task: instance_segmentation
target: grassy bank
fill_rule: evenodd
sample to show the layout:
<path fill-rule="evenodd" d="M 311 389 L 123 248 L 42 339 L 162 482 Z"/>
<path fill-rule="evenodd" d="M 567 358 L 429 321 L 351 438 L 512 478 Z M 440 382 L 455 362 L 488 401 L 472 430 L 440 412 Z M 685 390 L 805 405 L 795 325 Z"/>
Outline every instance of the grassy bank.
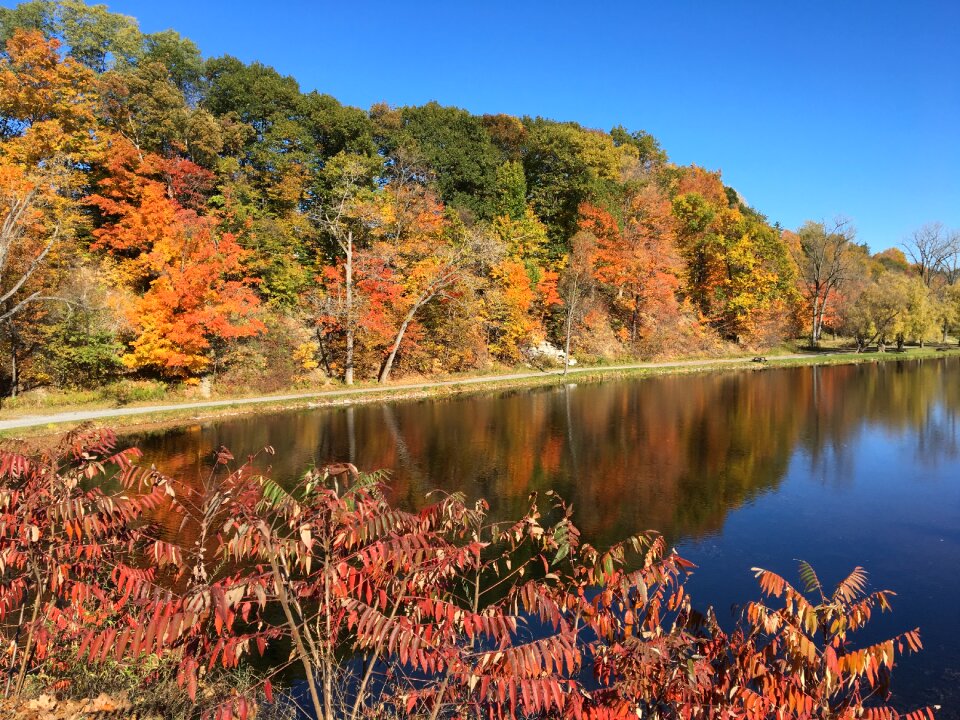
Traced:
<path fill-rule="evenodd" d="M 123 390 L 111 385 L 98 392 L 66 394 L 56 403 L 57 396 L 48 396 L 43 402 L 25 403 L 0 411 L 0 437 L 37 437 L 61 432 L 72 423 L 89 421 L 129 431 L 170 427 L 223 417 L 288 410 L 397 400 L 448 396 L 568 383 L 588 383 L 618 378 L 741 370 L 761 370 L 779 367 L 865 363 L 942 357 L 960 354 L 960 348 L 951 347 L 909 347 L 902 351 L 856 353 L 839 348 L 825 348 L 819 351 L 795 351 L 787 347 L 771 352 L 761 364 L 749 356 L 678 360 L 629 364 L 606 364 L 571 368 L 567 376 L 556 370 L 537 371 L 526 368 L 491 373 L 416 381 L 405 380 L 386 385 L 360 383 L 350 388 L 334 384 L 267 395 L 200 398 L 194 393 L 179 391 L 165 393 L 143 383 Z M 4 423 L 24 423 L 19 427 L 3 428 Z"/>

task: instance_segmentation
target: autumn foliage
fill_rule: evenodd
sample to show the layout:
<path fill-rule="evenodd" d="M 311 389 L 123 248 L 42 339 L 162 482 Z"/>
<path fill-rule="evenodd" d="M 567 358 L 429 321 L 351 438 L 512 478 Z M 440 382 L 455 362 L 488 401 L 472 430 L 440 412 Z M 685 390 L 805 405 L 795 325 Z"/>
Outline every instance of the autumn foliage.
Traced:
<path fill-rule="evenodd" d="M 232 233 L 219 231 L 215 215 L 201 216 L 194 207 L 197 189 L 211 184 L 210 173 L 186 160 L 170 161 L 154 155 L 143 156 L 127 139 L 116 135 L 108 151 L 107 176 L 100 182 L 100 192 L 87 199 L 104 217 L 103 225 L 94 231 L 94 248 L 108 253 L 118 286 L 132 291 L 120 300 L 137 336 L 124 360 L 132 368 L 151 368 L 173 377 L 202 373 L 213 361 L 210 351 L 216 342 L 255 335 L 266 328 L 256 316 L 259 300 L 252 288 L 253 280 L 245 275 L 243 264 L 247 254 Z"/>
<path fill-rule="evenodd" d="M 303 92 L 295 80 L 261 64 L 203 56 L 194 43 L 172 31 L 142 33 L 135 20 L 77 0 L 65 4 L 29 0 L 0 15 L 0 295 L 0 390 L 3 398 L 41 387 L 88 389 L 123 378 L 210 387 L 226 393 L 324 382 L 482 371 L 559 359 L 559 348 L 584 362 L 717 355 L 773 347 L 806 334 L 816 346 L 823 330 L 851 337 L 859 349 L 947 339 L 960 324 L 960 240 L 936 222 L 917 230 L 900 252 L 870 255 L 848 227 L 838 235 L 813 222 L 791 234 L 753 208 L 716 171 L 673 163 L 651 134 L 615 127 L 607 132 L 543 118 L 477 115 L 433 102 L 421 106 L 354 108 L 318 92 Z M 578 268 L 574 237 L 596 241 L 590 267 Z M 570 274 L 582 276 L 576 293 L 563 292 Z"/>
<path fill-rule="evenodd" d="M 571 352 L 590 357 L 647 357 L 718 352 L 725 341 L 756 345 L 778 340 L 789 328 L 769 324 L 791 310 L 790 267 L 776 265 L 777 234 L 728 193 L 716 173 L 670 165 L 651 136 L 619 130 L 609 133 L 543 120 L 477 117 L 433 103 L 419 108 L 347 108 L 328 96 L 301 93 L 295 82 L 263 66 L 201 57 L 195 45 L 173 33 L 142 35 L 132 19 L 77 4 L 62 12 L 30 4 L 4 13 L 6 52 L 0 52 L 0 214 L 15 232 L 0 240 L 0 339 L 6 395 L 69 378 L 128 376 L 194 383 L 201 377 L 248 379 L 271 367 L 273 386 L 331 378 L 388 380 L 396 373 L 434 374 L 529 362 L 543 343 L 562 344 L 568 323 L 572 328 Z M 576 311 L 560 291 L 578 231 L 597 235 L 592 287 Z M 684 208 L 696 196 L 711 220 L 693 229 Z M 96 358 L 94 371 L 72 372 L 59 358 Z M 46 338 L 69 338 L 67 349 Z"/>
<path fill-rule="evenodd" d="M 136 464 L 136 450 L 117 451 L 111 432 L 80 430 L 42 454 L 0 451 L 0 617 L 6 629 L 8 693 L 20 694 L 29 675 L 41 669 L 63 694 L 70 686 L 56 680 L 58 669 L 73 656 L 85 663 L 134 662 L 147 656 L 166 656 L 178 667 L 177 679 L 202 714 L 224 718 L 251 718 L 257 702 L 274 702 L 279 673 L 295 663 L 308 687 L 309 704 L 317 718 L 422 717 L 733 718 L 902 718 L 884 703 L 897 657 L 921 649 L 917 630 L 867 646 L 854 640 L 874 612 L 890 610 L 892 592 L 867 590 L 866 573 L 858 567 L 830 593 L 809 565 L 800 563 L 801 590 L 774 573 L 755 569 L 765 600 L 748 604 L 738 624 L 725 629 L 710 610 L 700 614 L 685 589 L 684 578 L 695 569 L 650 531 L 600 550 L 582 540 L 569 507 L 551 493 L 531 497 L 528 512 L 516 522 L 492 522 L 484 502 L 469 503 L 461 495 L 440 495 L 416 513 L 390 505 L 377 476 L 362 476 L 350 464 L 309 471 L 294 485 L 282 486 L 257 471 L 252 459 L 239 465 L 222 449 L 208 479 L 192 486 Z M 250 686 L 211 694 L 208 680 L 276 647 L 289 647 L 289 658 Z M 930 709 L 906 717 L 934 717 Z"/>

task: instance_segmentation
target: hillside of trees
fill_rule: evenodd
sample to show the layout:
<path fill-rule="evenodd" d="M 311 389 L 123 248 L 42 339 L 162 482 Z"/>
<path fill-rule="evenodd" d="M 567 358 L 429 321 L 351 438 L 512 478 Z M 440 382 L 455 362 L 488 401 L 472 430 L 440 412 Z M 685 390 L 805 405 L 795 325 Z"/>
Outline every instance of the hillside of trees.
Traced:
<path fill-rule="evenodd" d="M 603 131 L 537 117 L 478 115 L 432 102 L 422 106 L 353 108 L 264 66 L 228 57 L 205 58 L 195 44 L 171 30 L 144 35 L 134 19 L 74 0 L 34 0 L 0 13 L 0 262 L 0 397 L 38 388 L 90 389 L 124 378 L 196 385 L 206 377 L 219 389 L 275 389 L 305 382 L 387 380 L 392 376 L 466 372 L 528 362 L 545 342 L 586 360 L 706 355 L 773 346 L 800 336 L 816 346 L 825 332 L 852 337 L 859 349 L 923 341 L 947 342 L 960 316 L 958 237 L 936 223 L 924 226 L 899 249 L 872 255 L 846 222 L 810 222 L 793 233 L 771 223 L 710 169 L 673 164 L 652 135 L 619 127 Z"/>

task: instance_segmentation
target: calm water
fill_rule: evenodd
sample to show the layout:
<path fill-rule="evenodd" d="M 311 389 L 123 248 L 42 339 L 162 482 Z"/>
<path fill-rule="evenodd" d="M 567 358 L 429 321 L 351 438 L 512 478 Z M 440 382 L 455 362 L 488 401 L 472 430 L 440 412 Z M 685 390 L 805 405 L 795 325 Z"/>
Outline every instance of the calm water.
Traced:
<path fill-rule="evenodd" d="M 728 617 L 735 606 L 758 595 L 750 569 L 755 564 L 795 578 L 796 558 L 810 560 L 826 584 L 834 582 L 859 563 L 869 570 L 875 586 L 896 590 L 895 612 L 877 621 L 874 638 L 920 625 L 925 652 L 903 661 L 894 676 L 897 704 L 943 703 L 942 717 L 960 717 L 960 617 L 955 606 L 960 590 L 960 358 L 847 366 L 764 370 L 616 381 L 442 399 L 293 412 L 208 423 L 139 439 L 149 461 L 180 477 L 208 471 L 212 450 L 226 445 L 238 458 L 271 444 L 277 451 L 270 461 L 275 479 L 298 476 L 308 465 L 348 459 L 366 470 L 389 468 L 394 499 L 415 507 L 429 490 L 438 487 L 489 499 L 495 516 L 510 517 L 522 513 L 529 491 L 555 489 L 571 503 L 586 540 L 601 545 L 642 529 L 659 529 L 700 567 L 689 585 L 695 599 Z"/>

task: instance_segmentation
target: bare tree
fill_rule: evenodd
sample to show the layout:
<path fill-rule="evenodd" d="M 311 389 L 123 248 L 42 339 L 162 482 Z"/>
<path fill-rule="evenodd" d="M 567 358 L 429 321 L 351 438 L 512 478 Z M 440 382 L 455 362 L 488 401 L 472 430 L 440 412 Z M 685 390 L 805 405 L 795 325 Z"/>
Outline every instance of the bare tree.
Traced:
<path fill-rule="evenodd" d="M 331 314 L 336 316 L 344 332 L 345 342 L 344 381 L 347 386 L 354 383 L 354 352 L 357 314 L 354 293 L 354 275 L 356 250 L 363 224 L 358 217 L 358 205 L 370 190 L 373 169 L 371 160 L 365 156 L 342 154 L 331 159 L 324 171 L 332 185 L 329 201 L 312 217 L 334 242 L 343 259 L 344 266 L 344 295 L 339 301 L 331 305 Z"/>
<path fill-rule="evenodd" d="M 855 230 L 845 218 L 837 218 L 829 226 L 823 222 L 808 222 L 798 231 L 799 242 L 792 249 L 806 296 L 811 308 L 811 346 L 815 347 L 819 345 L 826 310 L 833 296 L 842 289 L 852 275 L 856 264 L 853 251 Z"/>
<path fill-rule="evenodd" d="M 570 364 L 570 352 L 573 326 L 577 315 L 581 312 L 582 300 L 592 285 L 593 269 L 593 257 L 596 245 L 596 237 L 585 231 L 580 231 L 571 239 L 571 248 L 561 280 L 561 292 L 566 307 L 565 332 L 564 367 L 563 374 L 567 375 Z"/>
<path fill-rule="evenodd" d="M 46 238 L 39 241 L 39 248 L 31 235 L 39 217 L 45 213 L 47 203 L 37 185 L 18 185 L 3 183 L 0 187 L 0 324 L 21 312 L 29 303 L 52 299 L 44 296 L 42 290 L 22 293 L 28 282 L 40 269 L 62 236 L 62 223 L 55 220 L 47 230 Z"/>
<path fill-rule="evenodd" d="M 940 221 L 926 224 L 914 231 L 902 245 L 927 287 L 932 287 L 933 281 L 939 274 L 957 276 L 957 255 L 960 250 L 960 235 L 948 232 Z"/>
<path fill-rule="evenodd" d="M 941 342 L 946 344 L 951 327 L 956 323 L 958 316 L 958 304 L 957 300 L 960 295 L 957 284 L 960 279 L 960 232 L 952 231 L 949 236 L 952 246 L 952 250 L 945 258 L 940 269 L 940 275 L 944 282 L 934 291 L 940 316 Z"/>
<path fill-rule="evenodd" d="M 954 286 L 960 279 L 960 231 L 955 230 L 950 233 L 951 250 L 944 260 L 941 269 L 947 285 Z"/>

